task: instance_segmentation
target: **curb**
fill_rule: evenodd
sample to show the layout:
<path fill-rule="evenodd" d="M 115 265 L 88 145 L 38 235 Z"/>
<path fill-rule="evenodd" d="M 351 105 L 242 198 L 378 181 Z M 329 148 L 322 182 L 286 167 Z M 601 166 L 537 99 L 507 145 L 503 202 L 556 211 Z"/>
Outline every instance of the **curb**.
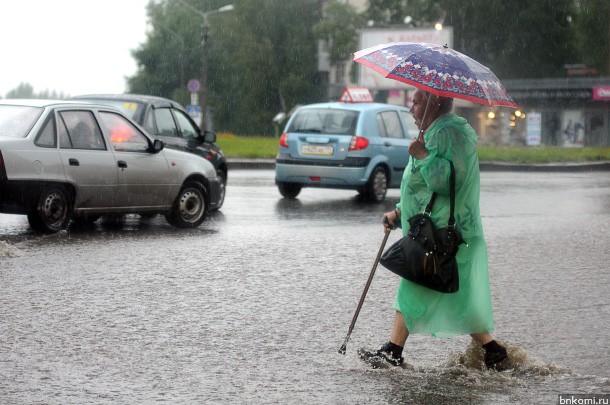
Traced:
<path fill-rule="evenodd" d="M 600 171 L 610 171 L 610 162 L 606 161 L 600 162 L 572 163 L 525 164 L 500 162 L 493 162 L 485 161 L 479 163 L 480 171 L 494 171 L 498 172 L 502 171 L 525 172 L 577 172 Z M 229 158 L 227 162 L 229 170 L 259 169 L 272 170 L 275 168 L 275 159 L 253 159 Z"/>
<path fill-rule="evenodd" d="M 227 158 L 227 165 L 229 170 L 242 169 L 275 169 L 275 159 L 253 159 L 231 158 Z"/>
<path fill-rule="evenodd" d="M 558 163 L 536 164 L 526 164 L 499 162 L 479 162 L 480 171 L 505 171 L 528 172 L 578 172 L 601 171 L 610 171 L 610 162 L 605 161 L 603 162 L 569 163 Z"/>

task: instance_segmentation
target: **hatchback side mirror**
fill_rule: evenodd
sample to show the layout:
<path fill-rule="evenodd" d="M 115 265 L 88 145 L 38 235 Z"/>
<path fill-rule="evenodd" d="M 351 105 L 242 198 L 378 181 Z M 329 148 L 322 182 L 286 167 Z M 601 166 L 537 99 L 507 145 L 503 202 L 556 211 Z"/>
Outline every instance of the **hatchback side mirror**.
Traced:
<path fill-rule="evenodd" d="M 157 153 L 158 153 L 162 150 L 163 150 L 165 145 L 163 141 L 156 139 L 155 139 L 153 143 L 153 148 L 152 152 L 156 154 Z"/>
<path fill-rule="evenodd" d="M 215 142 L 217 138 L 215 133 L 207 130 L 204 131 L 203 139 L 205 143 L 213 143 Z"/>

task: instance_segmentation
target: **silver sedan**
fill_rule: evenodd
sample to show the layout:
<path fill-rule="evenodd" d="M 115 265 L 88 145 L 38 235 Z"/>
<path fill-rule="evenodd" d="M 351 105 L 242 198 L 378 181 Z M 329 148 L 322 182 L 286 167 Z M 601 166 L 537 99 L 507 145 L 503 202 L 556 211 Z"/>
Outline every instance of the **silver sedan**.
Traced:
<path fill-rule="evenodd" d="M 152 139 L 135 123 L 114 108 L 74 101 L 28 100 L 0 100 L 0 213 L 27 215 L 32 229 L 45 232 L 56 232 L 67 227 L 70 221 L 94 221 L 102 215 L 135 213 L 147 216 L 162 213 L 171 225 L 187 228 L 198 227 L 204 220 L 207 212 L 219 205 L 220 189 L 214 166 L 200 157 L 181 151 L 165 149 L 162 141 Z"/>

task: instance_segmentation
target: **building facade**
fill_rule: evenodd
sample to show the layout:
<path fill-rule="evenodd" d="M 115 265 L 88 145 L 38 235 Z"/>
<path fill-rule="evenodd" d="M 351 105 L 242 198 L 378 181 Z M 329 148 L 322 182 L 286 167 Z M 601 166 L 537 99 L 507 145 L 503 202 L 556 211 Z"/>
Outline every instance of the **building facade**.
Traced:
<path fill-rule="evenodd" d="M 605 147 L 610 146 L 610 77 L 567 77 L 563 78 L 512 80 L 502 81 L 511 96 L 516 101 L 525 117 L 525 125 L 516 126 L 515 137 L 527 144 L 528 132 L 535 123 L 528 128 L 527 114 L 533 114 L 540 119 L 540 144 L 544 145 L 574 147 L 582 146 Z"/>

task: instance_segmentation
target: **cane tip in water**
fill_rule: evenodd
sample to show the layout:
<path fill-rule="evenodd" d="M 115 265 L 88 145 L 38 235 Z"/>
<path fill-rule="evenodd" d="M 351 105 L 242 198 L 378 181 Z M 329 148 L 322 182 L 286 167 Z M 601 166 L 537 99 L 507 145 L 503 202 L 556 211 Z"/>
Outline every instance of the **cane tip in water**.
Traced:
<path fill-rule="evenodd" d="M 347 354 L 346 353 L 346 346 L 344 343 L 339 350 L 338 352 L 343 355 Z"/>

